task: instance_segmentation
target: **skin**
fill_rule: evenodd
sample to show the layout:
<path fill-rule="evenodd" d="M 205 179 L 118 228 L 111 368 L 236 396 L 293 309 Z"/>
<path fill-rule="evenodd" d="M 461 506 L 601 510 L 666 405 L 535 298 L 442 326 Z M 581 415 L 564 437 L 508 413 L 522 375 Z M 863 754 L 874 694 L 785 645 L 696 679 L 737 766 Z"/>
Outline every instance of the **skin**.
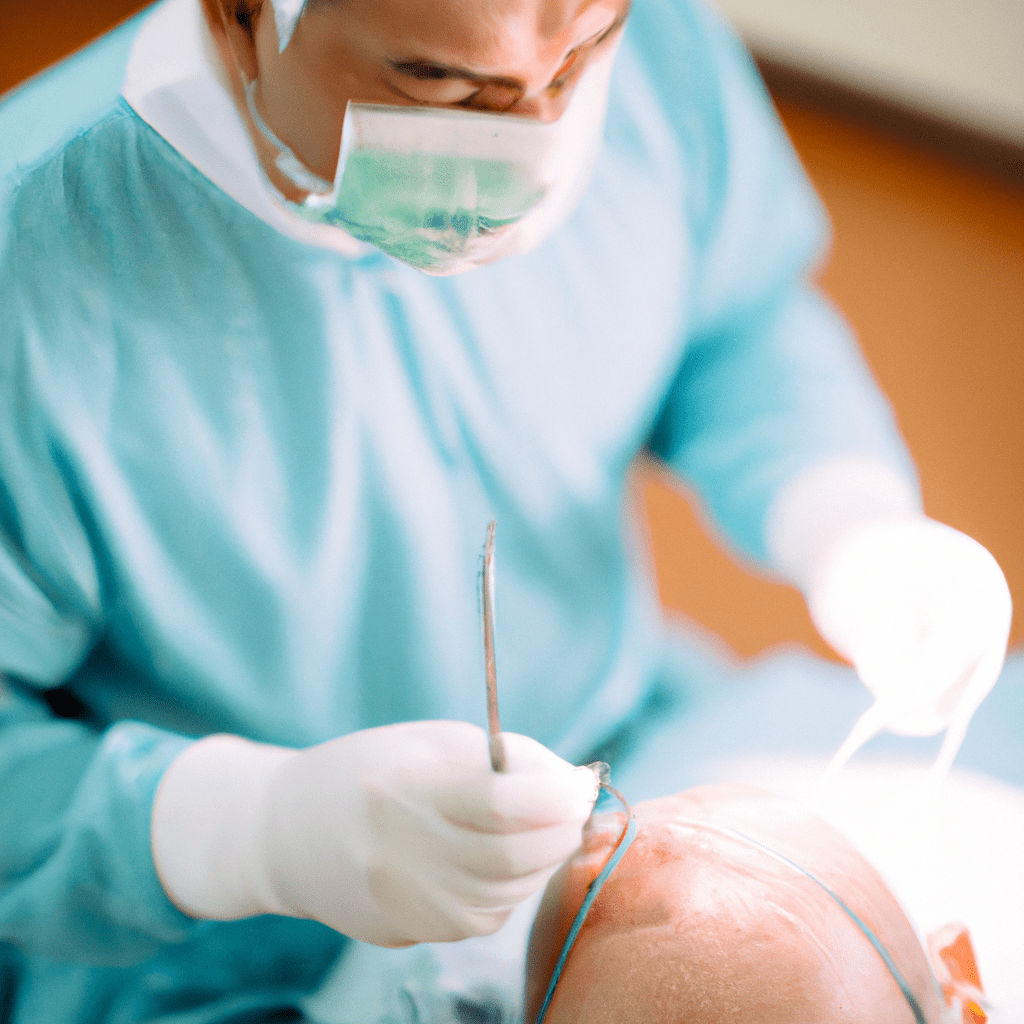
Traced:
<path fill-rule="evenodd" d="M 638 836 L 601 891 L 565 967 L 544 1024 L 680 1024 L 691 1021 L 712 1024 L 914 1024 L 913 1013 L 877 952 L 846 914 L 818 886 L 770 856 L 714 829 L 730 825 L 796 862 L 829 886 L 879 937 L 920 1002 L 931 1024 L 942 1014 L 925 955 L 908 920 L 879 876 L 842 837 L 816 818 L 771 795 L 745 787 L 703 787 L 637 806 Z M 530 945 L 526 1021 L 535 1022 L 556 958 L 587 887 L 605 863 L 622 829 L 623 815 L 610 815 L 590 826 L 581 850 L 551 881 L 535 923 Z"/>
<path fill-rule="evenodd" d="M 298 201 L 306 196 L 275 170 L 273 150 L 252 123 L 243 93 L 243 83 L 257 79 L 256 104 L 265 122 L 311 170 L 326 180 L 334 180 L 345 110 L 348 100 L 400 105 L 477 109 L 552 121 L 561 115 L 585 67 L 613 46 L 628 12 L 628 0 L 310 0 L 287 47 L 279 54 L 272 6 L 258 0 L 204 0 L 206 15 L 237 105 L 268 177 L 286 197 Z"/>

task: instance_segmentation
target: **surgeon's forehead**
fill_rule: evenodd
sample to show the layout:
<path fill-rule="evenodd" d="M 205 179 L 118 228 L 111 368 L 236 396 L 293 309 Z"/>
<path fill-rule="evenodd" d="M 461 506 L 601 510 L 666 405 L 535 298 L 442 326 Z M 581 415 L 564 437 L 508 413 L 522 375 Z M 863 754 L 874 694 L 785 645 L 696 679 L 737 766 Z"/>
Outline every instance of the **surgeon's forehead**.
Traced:
<path fill-rule="evenodd" d="M 535 60 L 547 48 L 560 49 L 576 46 L 604 30 L 628 10 L 628 0 L 321 0 L 313 6 L 320 11 L 337 10 L 346 19 L 357 20 L 389 58 L 409 61 L 422 60 L 463 68 L 482 75 L 507 73 L 510 65 Z"/>

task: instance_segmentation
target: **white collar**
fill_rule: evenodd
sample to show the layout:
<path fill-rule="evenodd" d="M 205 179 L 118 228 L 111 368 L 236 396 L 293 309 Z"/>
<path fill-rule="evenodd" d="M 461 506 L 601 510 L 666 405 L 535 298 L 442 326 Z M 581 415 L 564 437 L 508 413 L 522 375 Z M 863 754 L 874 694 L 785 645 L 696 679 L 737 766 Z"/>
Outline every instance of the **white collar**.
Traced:
<path fill-rule="evenodd" d="M 256 216 L 290 238 L 356 258 L 370 251 L 370 247 L 335 228 L 309 223 L 291 215 L 273 200 L 274 191 L 264 175 L 244 124 L 233 102 L 222 63 L 198 0 L 163 0 L 146 20 L 134 42 L 120 93 L 137 114 L 215 185 Z"/>

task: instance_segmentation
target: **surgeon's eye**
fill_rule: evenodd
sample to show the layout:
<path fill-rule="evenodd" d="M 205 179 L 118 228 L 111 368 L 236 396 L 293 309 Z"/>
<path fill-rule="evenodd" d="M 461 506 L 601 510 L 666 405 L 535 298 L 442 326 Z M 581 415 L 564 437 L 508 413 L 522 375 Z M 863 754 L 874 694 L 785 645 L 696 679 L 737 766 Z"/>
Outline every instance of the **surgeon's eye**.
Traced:
<path fill-rule="evenodd" d="M 437 66 L 426 64 L 403 64 L 396 67 L 404 74 L 417 79 L 426 81 L 431 80 L 439 80 L 449 78 L 451 74 L 445 69 Z"/>
<path fill-rule="evenodd" d="M 479 89 L 479 83 L 455 75 L 447 69 L 434 65 L 422 63 L 395 64 L 395 69 L 403 77 L 401 92 L 409 98 L 421 103 L 432 105 L 442 105 L 462 103 L 473 96 Z"/>

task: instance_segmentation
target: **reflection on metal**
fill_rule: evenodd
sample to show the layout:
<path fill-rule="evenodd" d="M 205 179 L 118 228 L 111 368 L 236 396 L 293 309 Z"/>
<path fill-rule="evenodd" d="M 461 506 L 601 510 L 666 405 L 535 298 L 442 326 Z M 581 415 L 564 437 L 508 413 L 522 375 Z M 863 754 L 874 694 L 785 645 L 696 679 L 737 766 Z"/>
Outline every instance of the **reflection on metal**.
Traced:
<path fill-rule="evenodd" d="M 492 520 L 488 526 L 483 558 L 483 570 L 481 578 L 481 596 L 486 682 L 489 747 L 491 766 L 495 772 L 505 772 L 506 762 L 498 709 L 494 641 L 494 606 L 495 602 L 494 547 L 496 520 Z"/>

